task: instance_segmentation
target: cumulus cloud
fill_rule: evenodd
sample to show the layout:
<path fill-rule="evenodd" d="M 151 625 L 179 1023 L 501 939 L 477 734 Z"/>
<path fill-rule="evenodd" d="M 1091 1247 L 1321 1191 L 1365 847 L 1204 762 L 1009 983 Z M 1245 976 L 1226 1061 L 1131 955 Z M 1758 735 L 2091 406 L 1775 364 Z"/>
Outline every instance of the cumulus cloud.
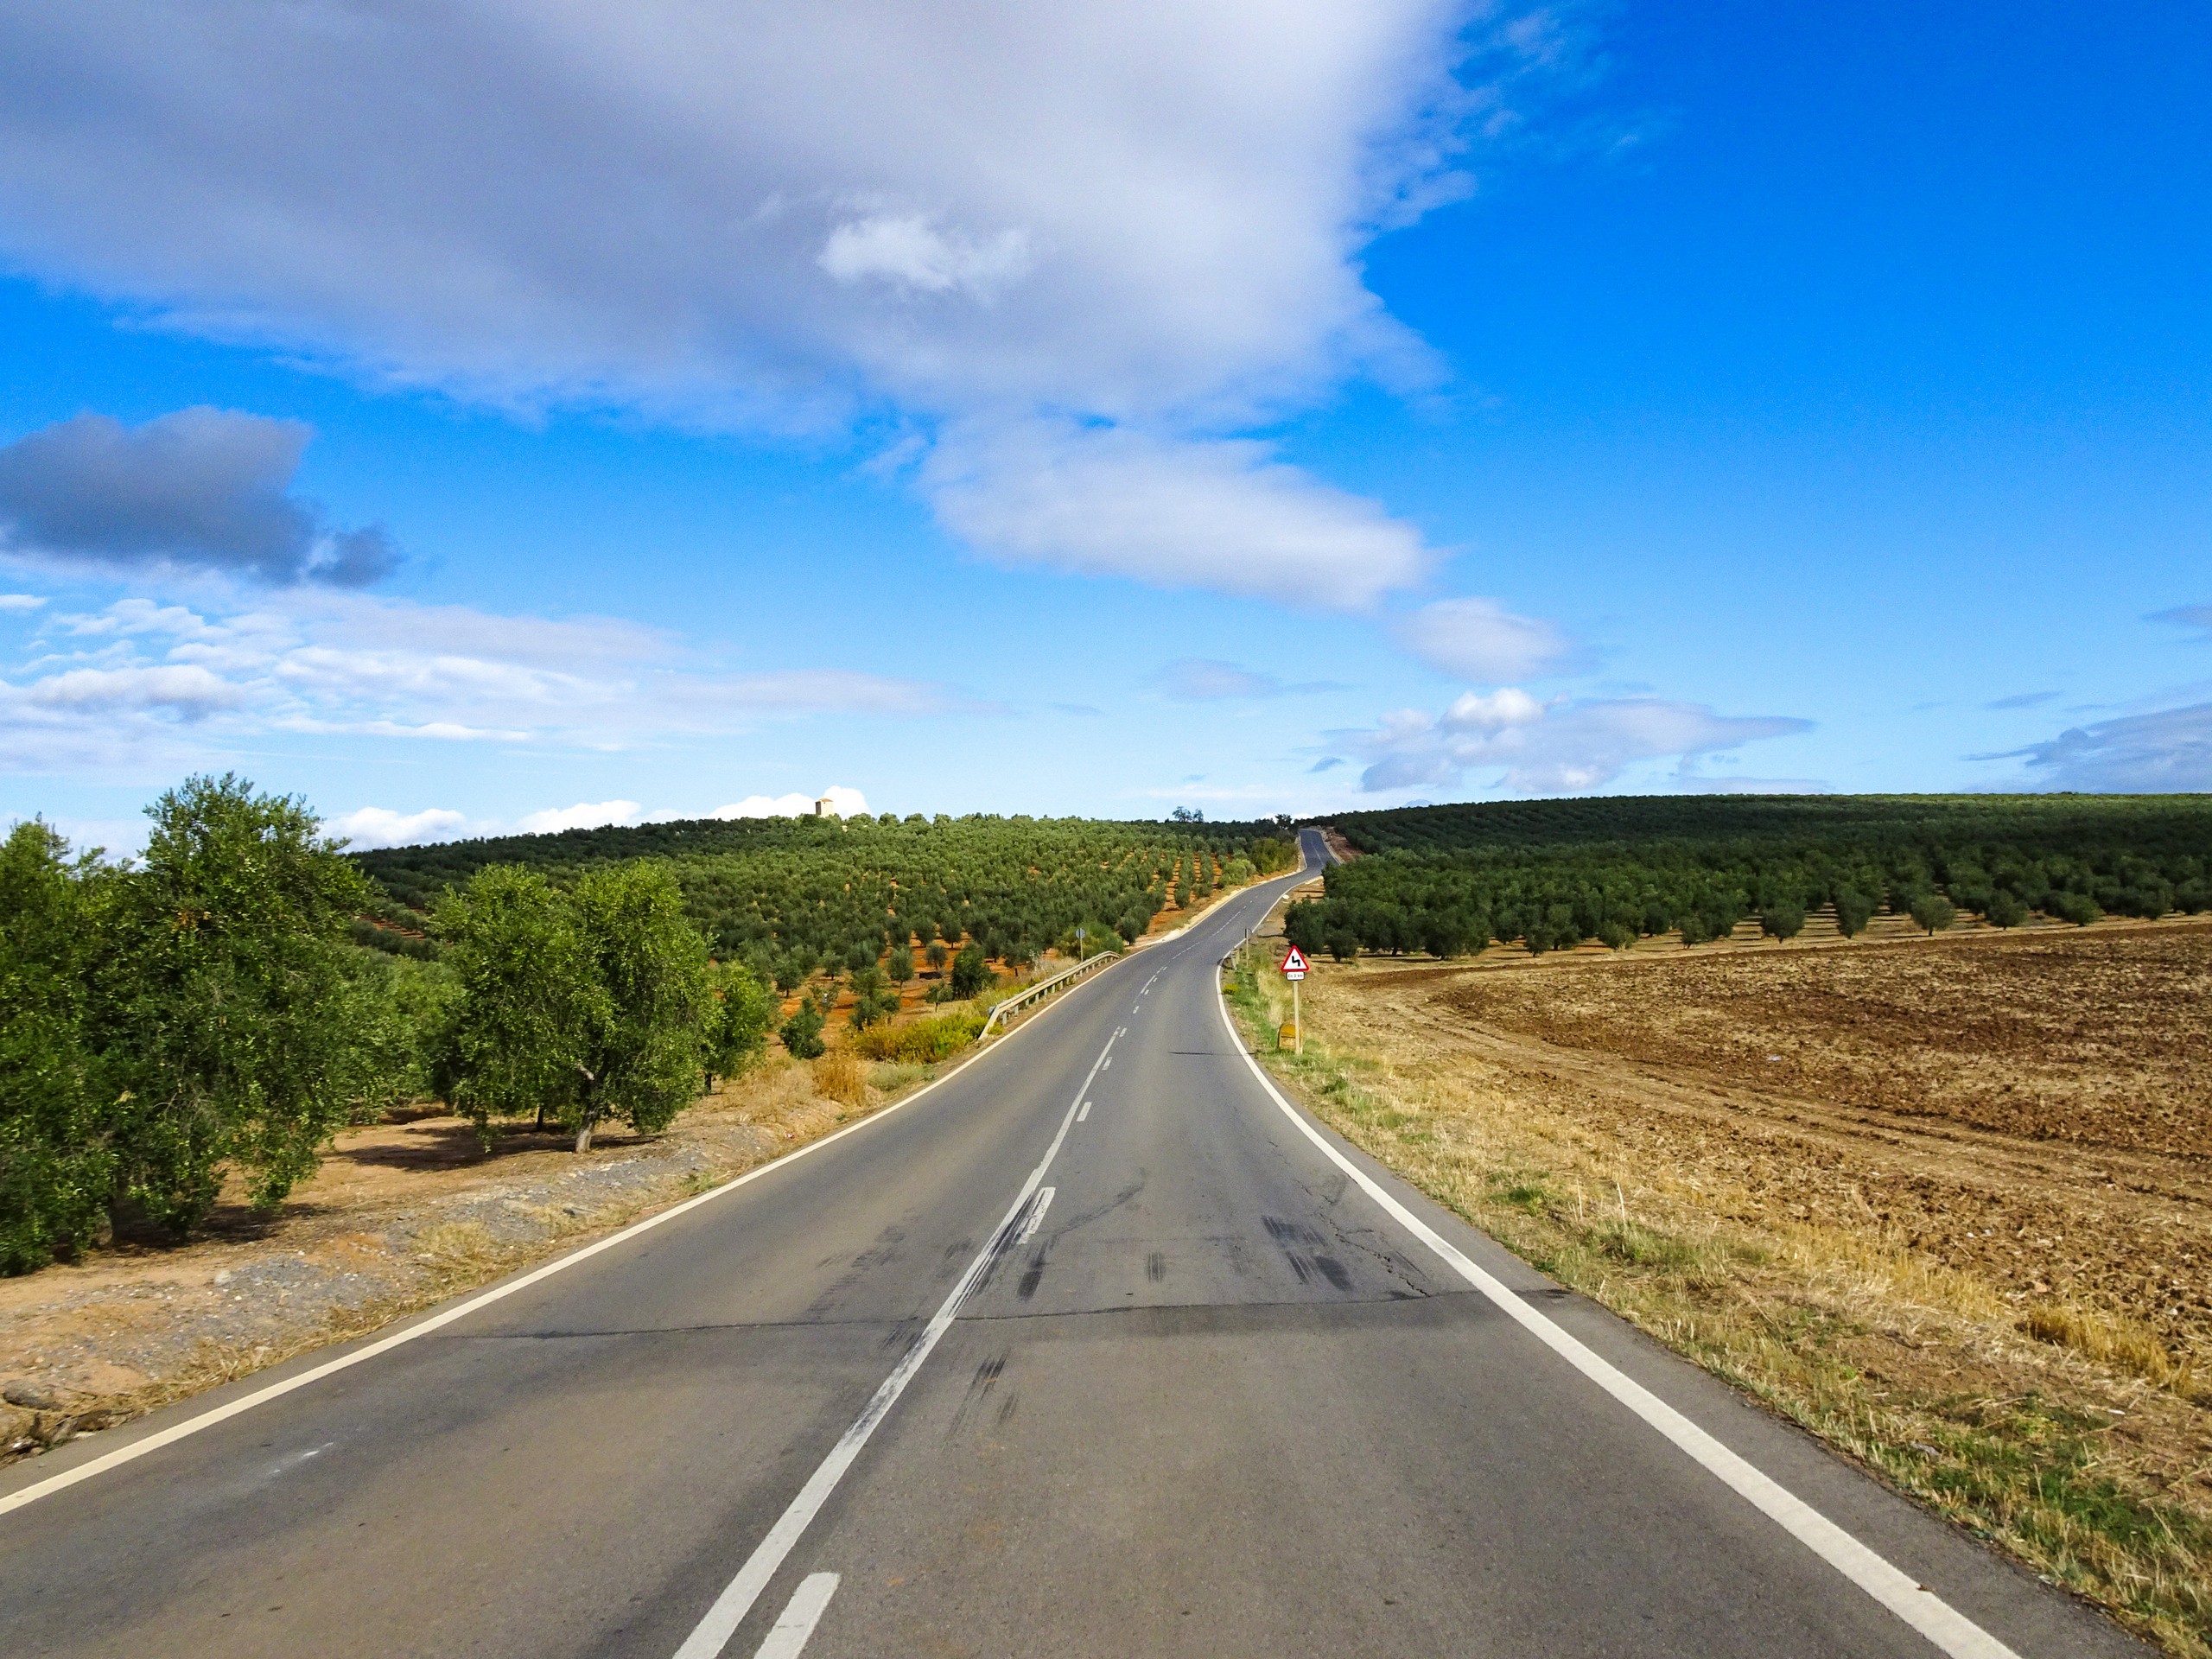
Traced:
<path fill-rule="evenodd" d="M 817 797 L 795 792 L 776 797 L 753 795 L 715 809 L 709 816 L 724 820 L 777 817 L 803 817 L 815 815 L 817 800 L 828 800 L 832 812 L 842 818 L 869 810 L 864 793 L 856 789 L 832 785 Z"/>
<path fill-rule="evenodd" d="M 1360 787 L 1370 793 L 1418 787 L 1456 788 L 1469 772 L 1492 772 L 1489 784 L 1514 793 L 1533 795 L 1580 793 L 1603 788 L 1634 762 L 1669 757 L 1694 758 L 1809 729 L 1809 721 L 1794 718 L 1723 716 L 1701 705 L 1650 698 L 1580 699 L 1542 702 L 1516 687 L 1483 695 L 1466 693 L 1438 716 L 1411 709 L 1385 715 L 1374 728 L 1330 733 L 1331 747 L 1344 749 L 1367 760 Z"/>
<path fill-rule="evenodd" d="M 1244 668 L 1220 659 L 1186 658 L 1174 660 L 1151 677 L 1151 683 L 1165 696 L 1179 702 L 1258 699 L 1344 689 L 1332 682 L 1286 683 L 1278 677 Z"/>
<path fill-rule="evenodd" d="M 616 799 L 597 803 L 580 803 L 566 808 L 547 809 L 524 815 L 517 823 L 516 829 L 522 834 L 550 834 L 569 830 L 588 829 L 635 823 L 642 810 L 639 802 Z"/>
<path fill-rule="evenodd" d="M 1338 491 L 1274 460 L 1267 446 L 1252 441 L 1165 439 L 1131 429 L 1032 422 L 993 429 L 963 428 L 949 432 L 921 473 L 925 490 L 944 527 L 996 562 L 1037 564 L 1081 574 L 1129 576 L 1160 587 L 1206 588 L 1313 608 L 1358 610 L 1425 575 L 1433 561 L 1419 532 L 1365 499 Z"/>
<path fill-rule="evenodd" d="M 345 840 L 357 850 L 416 845 L 455 839 L 471 832 L 472 825 L 465 814 L 451 809 L 429 808 L 409 814 L 372 805 L 326 818 L 322 826 L 327 835 Z"/>
<path fill-rule="evenodd" d="M 312 429 L 302 423 L 198 406 L 129 429 L 108 416 L 85 413 L 0 447 L 0 548 L 18 556 L 128 569 L 159 567 L 209 569 L 280 584 L 312 581 L 346 588 L 365 586 L 390 573 L 398 561 L 396 550 L 380 527 L 341 531 L 325 524 L 317 506 L 289 493 Z"/>
<path fill-rule="evenodd" d="M 171 664 L 113 669 L 76 669 L 43 677 L 28 688 L 29 702 L 44 709 L 101 713 L 120 709 L 163 711 L 185 720 L 199 720 L 216 711 L 237 708 L 246 700 L 247 691 L 195 664 Z"/>
<path fill-rule="evenodd" d="M 1427 566 L 1418 533 L 1250 448 L 1217 441 L 1366 372 L 1398 385 L 1435 371 L 1365 283 L 1361 251 L 1376 236 L 1467 191 L 1466 149 L 1513 126 L 1516 101 L 1560 60 L 1557 33 L 1465 0 L 1236 0 L 1152 8 L 804 6 L 711 0 L 416 10 L 84 0 L 0 17 L 0 250 L 17 269 L 132 305 L 167 325 L 282 348 L 369 377 L 510 405 L 619 404 L 696 422 L 822 430 L 887 404 L 927 426 L 983 419 L 1063 452 L 1062 418 L 1122 433 L 1055 465 L 961 449 L 931 497 L 946 523 L 997 557 L 1333 605 L 1363 604 Z M 1117 510 L 1116 480 L 1139 487 L 1132 509 Z"/>
<path fill-rule="evenodd" d="M 1465 681 L 1490 684 L 1527 679 L 1560 664 L 1570 651 L 1567 640 L 1551 623 L 1512 613 L 1493 599 L 1470 597 L 1435 601 L 1404 619 L 1398 626 L 1402 639 L 1414 655 L 1445 673 Z"/>
<path fill-rule="evenodd" d="M 2156 792 L 2212 791 L 2212 703 L 2199 703 L 2168 710 L 2123 716 L 2073 728 L 2010 755 L 1974 757 L 1980 759 L 2022 757 L 2039 782 L 2053 789 L 2089 791 Z"/>
<path fill-rule="evenodd" d="M 162 756 L 166 766 L 207 764 L 220 750 L 270 733 L 351 734 L 442 742 L 498 742 L 590 750 L 626 750 L 676 737 L 734 733 L 763 721 L 831 715 L 902 718 L 1002 712 L 940 683 L 830 669 L 732 673 L 685 664 L 672 637 L 619 620 L 521 618 L 310 588 L 289 588 L 229 613 L 132 596 L 94 612 L 44 614 L 35 635 L 43 651 L 13 677 L 0 673 L 0 768 L 65 769 Z"/>
<path fill-rule="evenodd" d="M 874 277 L 902 289 L 939 294 L 960 289 L 984 297 L 1026 273 L 1029 262 L 1027 238 L 1020 230 L 1007 230 L 982 241 L 939 229 L 920 214 L 877 215 L 839 225 L 831 233 L 817 261 L 823 270 L 844 283 Z"/>

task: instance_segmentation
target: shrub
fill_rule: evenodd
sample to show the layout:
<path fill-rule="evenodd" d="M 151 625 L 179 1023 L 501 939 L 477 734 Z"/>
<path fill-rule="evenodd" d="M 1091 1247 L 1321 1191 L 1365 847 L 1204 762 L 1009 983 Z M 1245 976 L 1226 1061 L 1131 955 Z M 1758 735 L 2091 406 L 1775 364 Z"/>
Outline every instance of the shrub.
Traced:
<path fill-rule="evenodd" d="M 779 1028 L 779 1038 L 786 1050 L 793 1058 L 803 1060 L 817 1058 L 823 1053 L 825 1046 L 821 1034 L 825 1022 L 823 1014 L 811 996 L 802 999 L 798 1007 Z"/>
<path fill-rule="evenodd" d="M 976 1040 L 988 1016 L 977 1010 L 960 1010 L 899 1026 L 878 1026 L 855 1038 L 854 1050 L 869 1059 L 910 1064 L 931 1064 L 944 1060 Z"/>

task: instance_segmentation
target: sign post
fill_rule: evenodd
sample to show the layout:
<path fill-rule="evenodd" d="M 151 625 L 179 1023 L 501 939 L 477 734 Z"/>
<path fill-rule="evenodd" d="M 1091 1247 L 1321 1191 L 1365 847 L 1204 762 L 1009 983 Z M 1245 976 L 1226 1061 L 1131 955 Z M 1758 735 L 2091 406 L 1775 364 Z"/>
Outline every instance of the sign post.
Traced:
<path fill-rule="evenodd" d="M 1303 1035 L 1300 1008 L 1300 985 L 1308 970 L 1308 961 L 1294 944 L 1289 946 L 1279 969 L 1293 986 L 1294 1007 L 1292 1027 L 1294 1052 L 1303 1055 Z"/>

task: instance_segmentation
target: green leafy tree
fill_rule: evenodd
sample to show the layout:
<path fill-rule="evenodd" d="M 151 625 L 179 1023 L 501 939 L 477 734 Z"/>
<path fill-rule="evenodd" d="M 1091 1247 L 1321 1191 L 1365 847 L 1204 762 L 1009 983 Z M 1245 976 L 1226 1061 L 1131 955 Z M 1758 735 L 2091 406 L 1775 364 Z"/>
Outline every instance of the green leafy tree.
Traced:
<path fill-rule="evenodd" d="M 583 1056 L 592 1032 L 612 1020 L 607 993 L 580 937 L 573 906 L 540 873 L 517 866 L 490 866 L 474 874 L 463 893 L 441 906 L 435 918 L 460 992 L 437 1071 L 442 1093 L 488 1138 L 491 1120 L 536 1113 L 541 1124 L 547 1111 L 572 1116 L 582 1087 Z"/>
<path fill-rule="evenodd" d="M 76 1251 L 101 1230 L 115 1187 L 116 1160 L 103 1108 L 111 1098 L 86 1029 L 86 982 L 92 958 L 86 883 L 114 879 L 115 873 L 88 861 L 69 863 L 66 842 L 45 824 L 36 820 L 18 825 L 0 847 L 0 1273 L 23 1272 Z"/>
<path fill-rule="evenodd" d="M 574 899 L 579 938 L 603 998 L 604 1018 L 587 1023 L 579 1066 L 584 1083 L 563 1124 L 575 1130 L 577 1152 L 588 1151 L 597 1123 L 613 1117 L 647 1135 L 660 1133 L 696 1096 L 698 1058 L 711 1004 L 709 959 L 704 940 L 686 914 L 681 890 L 664 865 L 639 861 L 588 871 L 577 881 Z"/>
<path fill-rule="evenodd" d="M 951 970 L 950 986 L 954 997 L 965 999 L 977 995 L 991 984 L 992 976 L 982 949 L 979 944 L 970 944 L 961 950 L 954 959 Z"/>
<path fill-rule="evenodd" d="M 2029 912 L 2027 906 L 2017 894 L 2000 887 L 1991 893 L 1984 912 L 1986 918 L 1993 925 L 2003 929 L 2015 928 L 2026 921 Z"/>
<path fill-rule="evenodd" d="M 715 1076 L 736 1076 L 761 1054 L 776 1016 L 775 997 L 746 963 L 734 963 L 720 965 L 712 982 L 714 1001 L 704 1027 L 703 1042 L 706 1090 L 711 1093 Z"/>
<path fill-rule="evenodd" d="M 1834 899 L 1839 928 L 1846 938 L 1855 937 L 1865 930 L 1876 909 L 1875 901 L 1866 893 L 1853 887 L 1846 887 L 1836 889 Z"/>
<path fill-rule="evenodd" d="M 902 944 L 893 948 L 888 954 L 882 971 L 893 985 L 904 986 L 914 978 L 916 970 L 913 953 L 909 947 Z"/>
<path fill-rule="evenodd" d="M 944 969 L 950 953 L 945 942 L 939 938 L 931 940 L 926 948 L 925 956 L 930 969 L 934 973 L 941 974 Z"/>
<path fill-rule="evenodd" d="M 822 1033 L 825 1022 L 824 1014 L 811 995 L 802 998 L 795 1012 L 783 1022 L 779 1037 L 787 1051 L 795 1059 L 812 1059 L 820 1057 L 826 1050 Z"/>
<path fill-rule="evenodd" d="M 351 996 L 340 963 L 352 919 L 371 901 L 367 884 L 301 801 L 256 794 L 250 782 L 229 776 L 191 779 L 147 809 L 154 825 L 140 866 L 106 888 L 93 1001 L 115 1096 L 108 1113 L 119 1197 L 159 1224 L 185 1231 L 206 1217 L 230 1166 L 243 1171 L 251 1203 L 270 1208 L 315 1167 L 319 1147 L 342 1121 L 360 1065 L 346 1018 Z"/>
<path fill-rule="evenodd" d="M 1778 902 L 1764 907 L 1760 917 L 1762 932 L 1778 940 L 1785 940 L 1796 937 L 1803 929 L 1807 915 L 1802 906 L 1793 902 Z"/>
<path fill-rule="evenodd" d="M 1910 912 L 1914 921 L 1930 935 L 1950 927 L 1956 919 L 1956 908 L 1948 899 L 1932 893 L 1923 893 L 1914 896 L 1910 904 Z"/>

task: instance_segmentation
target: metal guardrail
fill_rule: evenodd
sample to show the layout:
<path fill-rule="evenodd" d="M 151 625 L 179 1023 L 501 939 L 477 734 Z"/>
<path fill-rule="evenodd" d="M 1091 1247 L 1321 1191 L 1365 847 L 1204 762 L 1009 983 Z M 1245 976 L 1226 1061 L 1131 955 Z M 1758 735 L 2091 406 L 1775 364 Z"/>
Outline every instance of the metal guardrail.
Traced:
<path fill-rule="evenodd" d="M 988 1036 L 1002 1014 L 1011 1014 L 1057 989 L 1122 958 L 1124 952 L 1103 950 L 995 1004 L 976 1040 L 979 1042 Z"/>
<path fill-rule="evenodd" d="M 995 1004 L 976 1040 L 980 1042 L 988 1036 L 1002 1014 L 1010 1014 L 1099 969 L 1122 959 L 1141 945 L 1133 945 L 1122 951 L 1103 951 Z M 1255 936 L 1265 920 L 1271 906 L 1248 929 L 1236 949 L 1241 950 Z M 1306 874 L 1313 870 L 1301 839 L 1299 843 L 1301 862 L 1297 874 Z M 1147 943 L 1154 944 L 1163 944 L 1180 935 L 1185 929 L 1179 928 Z"/>

